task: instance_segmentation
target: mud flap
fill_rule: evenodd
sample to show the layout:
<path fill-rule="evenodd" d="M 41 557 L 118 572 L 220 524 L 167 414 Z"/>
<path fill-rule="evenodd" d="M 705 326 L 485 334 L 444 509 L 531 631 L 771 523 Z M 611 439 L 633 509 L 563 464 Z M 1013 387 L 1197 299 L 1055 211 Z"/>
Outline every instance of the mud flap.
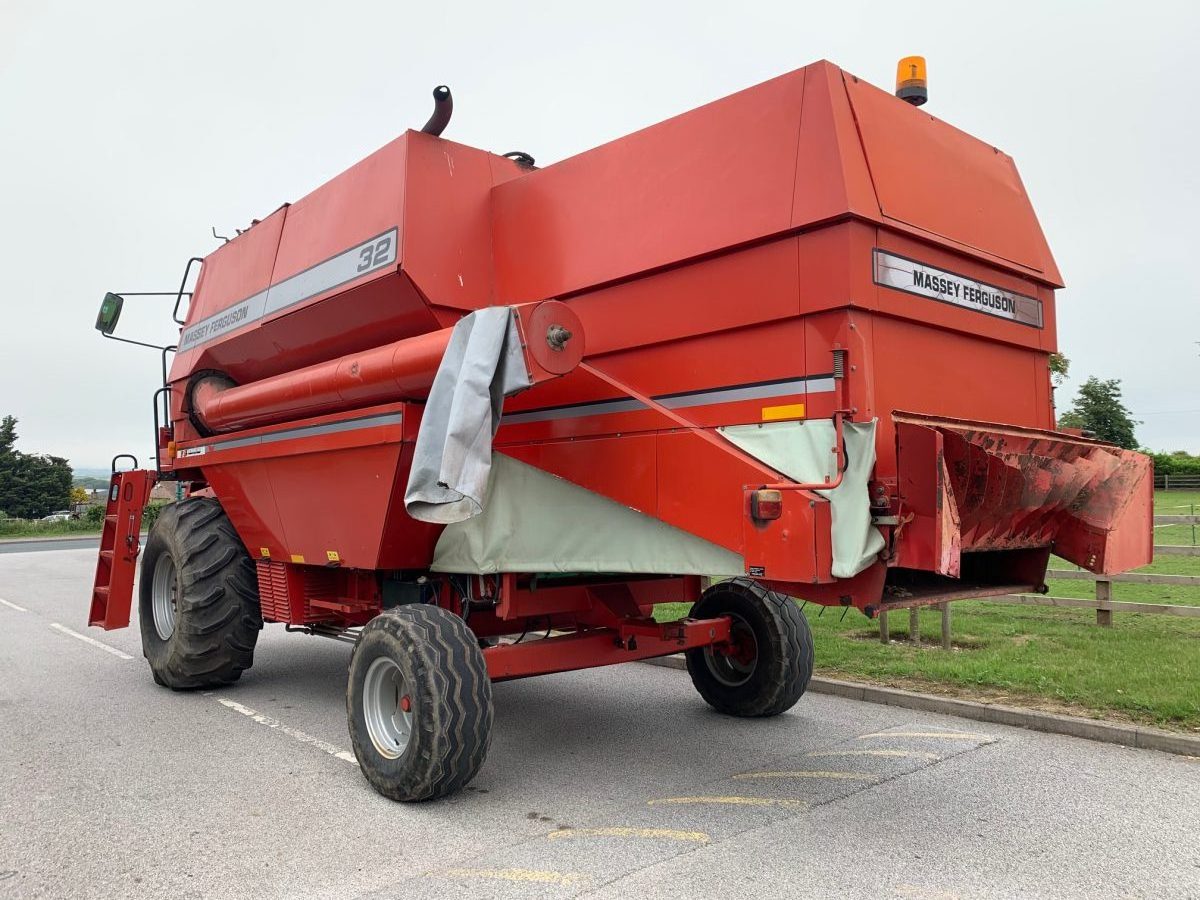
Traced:
<path fill-rule="evenodd" d="M 896 565 L 958 578 L 963 553 L 1048 548 L 1055 554 L 1096 574 L 1114 574 L 1150 563 L 1153 555 L 1153 484 L 1151 460 L 1144 455 L 1101 442 L 1050 431 L 926 416 L 895 412 L 901 523 L 895 539 Z"/>

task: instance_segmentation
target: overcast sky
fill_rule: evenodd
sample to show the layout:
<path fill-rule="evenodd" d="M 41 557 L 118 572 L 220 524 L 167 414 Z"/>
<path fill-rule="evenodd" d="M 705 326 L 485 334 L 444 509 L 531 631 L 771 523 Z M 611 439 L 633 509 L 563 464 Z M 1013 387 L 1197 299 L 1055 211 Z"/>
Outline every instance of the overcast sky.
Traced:
<path fill-rule="evenodd" d="M 215 249 L 209 226 L 226 233 L 302 195 L 429 115 L 431 87 L 444 81 L 453 87 L 457 108 L 447 138 L 500 152 L 524 148 L 544 165 L 823 57 L 889 90 L 899 56 L 921 53 L 928 57 L 931 112 L 1014 156 L 1068 285 L 1058 302 L 1061 348 L 1072 360 L 1073 384 L 1090 375 L 1121 379 L 1145 446 L 1200 451 L 1200 292 L 1197 288 L 1197 210 L 1200 206 L 1200 12 L 1196 3 L 1018 3 L 688 2 L 350 3 L 0 0 L 0 412 L 20 418 L 21 449 L 66 455 L 79 467 L 105 466 L 116 451 L 152 452 L 151 394 L 159 378 L 155 353 L 102 340 L 92 327 L 104 291 L 173 290 L 188 257 Z M 173 340 L 168 301 L 129 299 L 120 333 L 163 343 Z"/>

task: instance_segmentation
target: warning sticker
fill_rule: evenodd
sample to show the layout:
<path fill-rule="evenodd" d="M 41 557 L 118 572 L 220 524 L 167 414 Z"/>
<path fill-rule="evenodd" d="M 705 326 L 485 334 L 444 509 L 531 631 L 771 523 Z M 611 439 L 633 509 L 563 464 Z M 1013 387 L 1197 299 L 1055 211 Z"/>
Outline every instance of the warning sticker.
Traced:
<path fill-rule="evenodd" d="M 1016 293 L 875 248 L 874 253 L 874 280 L 876 284 L 1038 328 L 1043 328 L 1042 304 L 1039 299 Z"/>

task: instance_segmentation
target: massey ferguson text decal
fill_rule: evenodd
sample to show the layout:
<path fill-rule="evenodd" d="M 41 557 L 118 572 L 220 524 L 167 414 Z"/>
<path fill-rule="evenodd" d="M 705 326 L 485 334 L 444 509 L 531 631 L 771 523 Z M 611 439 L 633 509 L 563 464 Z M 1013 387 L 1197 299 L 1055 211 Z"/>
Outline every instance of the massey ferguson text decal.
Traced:
<path fill-rule="evenodd" d="M 345 284 L 371 272 L 393 265 L 397 258 L 398 229 L 393 229 L 346 250 L 237 303 L 188 326 L 180 337 L 179 352 L 186 351 L 218 338 L 273 313 Z"/>
<path fill-rule="evenodd" d="M 874 252 L 874 280 L 876 284 L 962 307 L 1038 328 L 1043 327 L 1042 304 L 1035 298 L 1019 294 L 899 256 L 876 248 Z"/>

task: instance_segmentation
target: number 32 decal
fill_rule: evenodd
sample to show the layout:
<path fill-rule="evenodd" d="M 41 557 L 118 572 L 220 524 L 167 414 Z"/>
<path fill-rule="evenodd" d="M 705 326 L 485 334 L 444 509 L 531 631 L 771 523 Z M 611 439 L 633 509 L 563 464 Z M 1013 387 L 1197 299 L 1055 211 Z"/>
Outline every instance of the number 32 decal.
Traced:
<path fill-rule="evenodd" d="M 379 239 L 372 244 L 368 244 L 362 248 L 359 254 L 360 261 L 357 267 L 356 271 L 361 273 L 389 262 L 392 246 L 392 236 L 388 235 Z"/>

